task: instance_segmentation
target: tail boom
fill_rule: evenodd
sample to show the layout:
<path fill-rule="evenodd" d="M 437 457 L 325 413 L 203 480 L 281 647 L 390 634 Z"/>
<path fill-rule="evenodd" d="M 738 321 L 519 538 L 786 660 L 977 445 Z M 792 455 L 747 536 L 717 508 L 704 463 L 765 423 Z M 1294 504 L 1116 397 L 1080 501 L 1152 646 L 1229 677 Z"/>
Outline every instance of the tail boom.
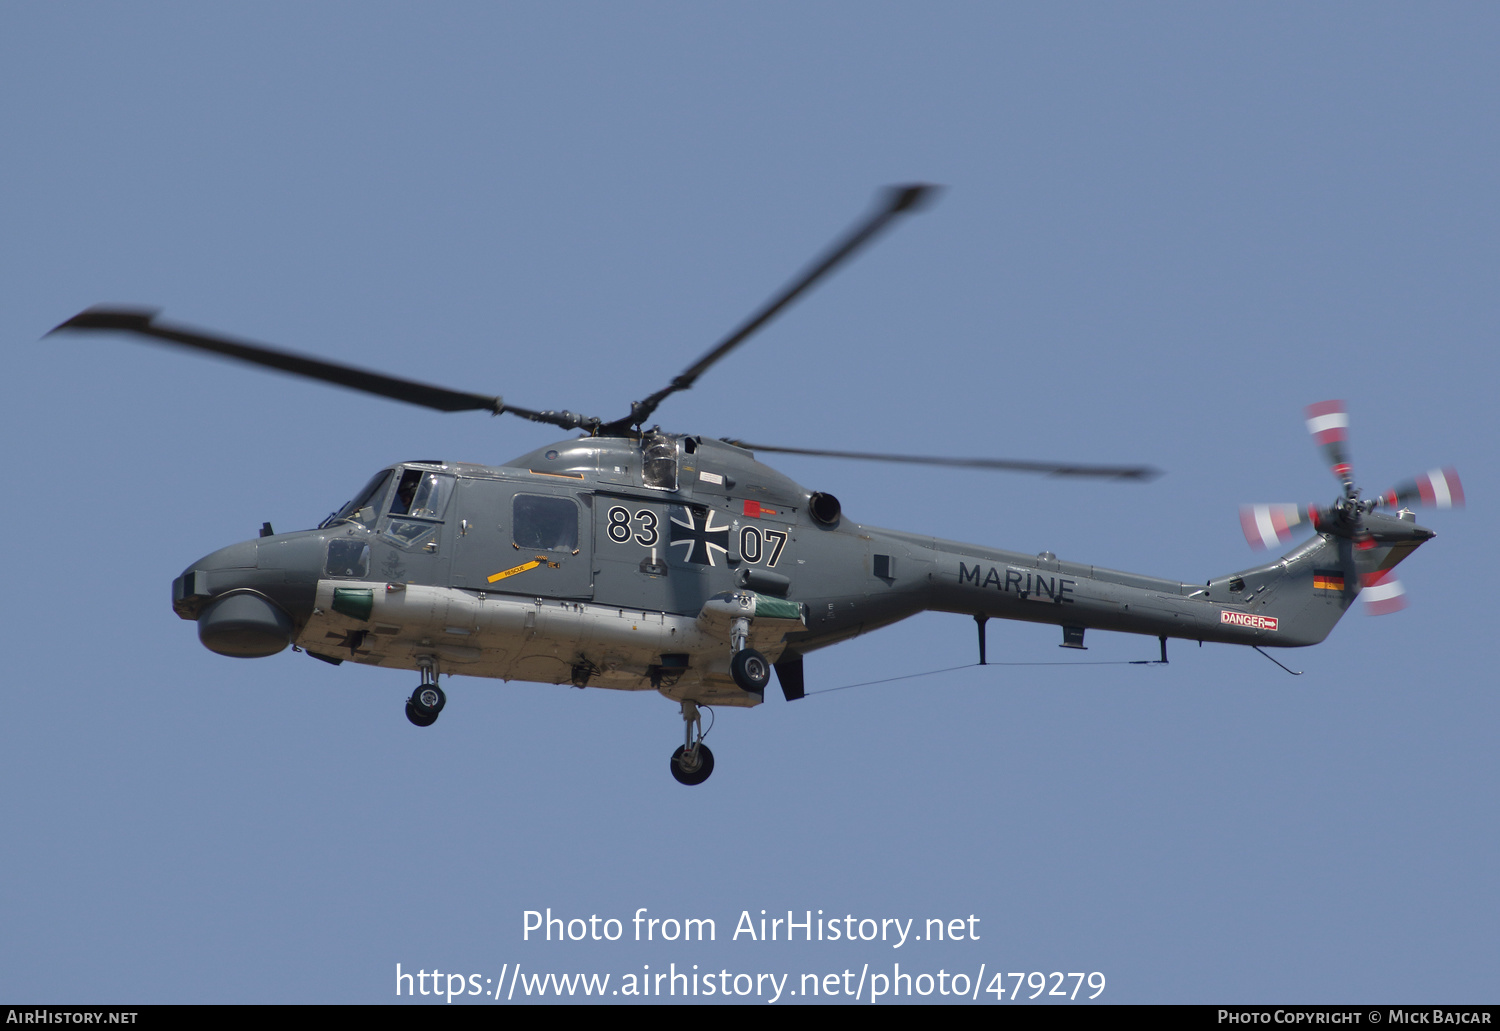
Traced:
<path fill-rule="evenodd" d="M 931 557 L 930 608 L 979 616 L 1051 623 L 1070 629 L 1097 629 L 1212 642 L 1279 647 L 1304 647 L 1322 642 L 1363 590 L 1388 591 L 1389 571 L 1433 533 L 1405 520 L 1372 517 L 1367 521 L 1368 537 L 1359 541 L 1331 533 L 1321 533 L 1270 562 L 1197 585 L 1060 561 L 1046 553 L 1035 557 L 941 543 Z"/>

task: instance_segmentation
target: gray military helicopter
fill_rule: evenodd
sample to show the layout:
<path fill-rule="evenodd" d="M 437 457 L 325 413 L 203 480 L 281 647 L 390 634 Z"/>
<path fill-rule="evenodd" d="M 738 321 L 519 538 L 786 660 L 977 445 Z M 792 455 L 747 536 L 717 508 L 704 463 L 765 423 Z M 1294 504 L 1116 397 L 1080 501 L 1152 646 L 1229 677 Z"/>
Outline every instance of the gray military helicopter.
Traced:
<path fill-rule="evenodd" d="M 914 185 L 888 189 L 871 212 L 771 301 L 668 384 L 614 420 L 522 408 L 492 397 L 437 387 L 161 322 L 154 311 L 114 307 L 89 308 L 52 331 L 121 331 L 447 412 L 471 410 L 511 414 L 585 433 L 496 466 L 440 461 L 406 461 L 378 471 L 356 496 L 315 529 L 277 534 L 265 523 L 259 538 L 231 545 L 194 562 L 173 583 L 173 607 L 214 653 L 262 658 L 292 647 L 335 666 L 345 661 L 420 671 L 405 714 L 416 726 L 431 726 L 446 706 L 440 676 L 462 675 L 657 692 L 679 703 L 686 733 L 669 766 L 678 782 L 701 784 L 714 770 L 698 707 L 759 705 L 774 670 L 787 700 L 804 697 L 803 655 L 928 610 L 967 614 L 977 621 L 981 664 L 988 618 L 1016 619 L 1060 625 L 1063 647 L 1081 649 L 1088 628 L 1156 636 L 1165 662 L 1167 638 L 1279 647 L 1320 643 L 1363 589 L 1381 611 L 1399 605 L 1401 591 L 1389 571 L 1434 533 L 1416 524 L 1406 503 L 1462 504 L 1462 488 L 1453 470 L 1437 470 L 1377 498 L 1361 499 L 1344 449 L 1348 418 L 1341 401 L 1312 406 L 1307 420 L 1345 489 L 1331 506 L 1260 505 L 1242 510 L 1242 525 L 1253 545 L 1283 544 L 1298 526 L 1317 534 L 1272 562 L 1196 584 L 1147 576 L 862 525 L 847 518 L 833 495 L 808 490 L 755 458 L 767 452 L 1134 480 L 1155 475 L 1150 468 L 859 453 L 770 446 L 668 432 L 646 424 L 666 397 L 683 390 L 896 219 L 931 200 L 933 187 Z"/>

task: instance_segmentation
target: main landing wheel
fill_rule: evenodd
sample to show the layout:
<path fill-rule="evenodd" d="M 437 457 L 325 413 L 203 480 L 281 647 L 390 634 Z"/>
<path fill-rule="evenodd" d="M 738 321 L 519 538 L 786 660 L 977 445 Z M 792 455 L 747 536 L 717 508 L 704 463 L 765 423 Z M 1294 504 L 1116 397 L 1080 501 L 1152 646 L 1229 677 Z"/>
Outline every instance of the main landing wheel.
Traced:
<path fill-rule="evenodd" d="M 751 648 L 744 648 L 733 655 L 730 665 L 731 676 L 739 687 L 746 691 L 757 694 L 763 694 L 770 679 L 771 665 L 764 655 Z"/>
<path fill-rule="evenodd" d="M 422 716 L 417 713 L 410 699 L 407 699 L 405 706 L 405 711 L 407 719 L 413 724 L 419 727 L 426 727 L 432 725 L 436 720 L 436 716 Z"/>
<path fill-rule="evenodd" d="M 707 780 L 714 768 L 714 757 L 710 749 L 700 742 L 696 747 L 694 756 L 689 757 L 687 746 L 679 746 L 674 752 L 670 761 L 671 773 L 677 781 L 685 785 L 697 785 Z"/>

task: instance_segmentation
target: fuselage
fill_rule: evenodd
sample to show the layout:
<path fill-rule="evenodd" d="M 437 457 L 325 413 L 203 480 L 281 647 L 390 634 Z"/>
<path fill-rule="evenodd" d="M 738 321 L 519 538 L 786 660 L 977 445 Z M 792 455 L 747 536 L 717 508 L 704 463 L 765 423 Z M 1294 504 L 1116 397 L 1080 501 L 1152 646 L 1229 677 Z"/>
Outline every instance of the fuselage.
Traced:
<path fill-rule="evenodd" d="M 799 662 L 802 654 L 929 610 L 1057 624 L 1076 643 L 1087 628 L 1242 644 L 1297 646 L 1320 641 L 1360 590 L 1349 541 L 1322 534 L 1273 562 L 1195 585 L 1088 565 L 865 526 L 846 518 L 835 499 L 802 487 L 735 445 L 696 437 L 649 434 L 640 439 L 587 437 L 554 444 L 497 467 L 448 462 L 408 462 L 381 471 L 355 499 L 315 530 L 270 535 L 224 548 L 189 567 L 174 585 L 174 608 L 215 652 L 248 657 L 271 654 L 291 643 L 318 658 L 412 669 L 429 662 L 445 673 L 628 689 L 657 689 L 672 697 L 722 704 L 754 705 L 760 698 L 737 687 L 728 672 L 732 621 L 745 616 L 750 644 L 776 663 Z M 1399 558 L 1431 533 L 1404 521 L 1386 519 Z"/>

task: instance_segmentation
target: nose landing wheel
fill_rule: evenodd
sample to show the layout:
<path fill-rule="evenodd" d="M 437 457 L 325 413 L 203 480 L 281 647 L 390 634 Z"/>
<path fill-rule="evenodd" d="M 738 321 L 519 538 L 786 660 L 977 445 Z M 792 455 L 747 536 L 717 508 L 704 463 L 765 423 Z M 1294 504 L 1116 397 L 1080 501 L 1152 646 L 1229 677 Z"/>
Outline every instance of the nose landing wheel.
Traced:
<path fill-rule="evenodd" d="M 415 690 L 406 703 L 406 715 L 409 721 L 420 728 L 433 725 L 446 703 L 446 695 L 437 684 L 437 676 L 431 664 L 422 664 L 422 682 Z"/>

